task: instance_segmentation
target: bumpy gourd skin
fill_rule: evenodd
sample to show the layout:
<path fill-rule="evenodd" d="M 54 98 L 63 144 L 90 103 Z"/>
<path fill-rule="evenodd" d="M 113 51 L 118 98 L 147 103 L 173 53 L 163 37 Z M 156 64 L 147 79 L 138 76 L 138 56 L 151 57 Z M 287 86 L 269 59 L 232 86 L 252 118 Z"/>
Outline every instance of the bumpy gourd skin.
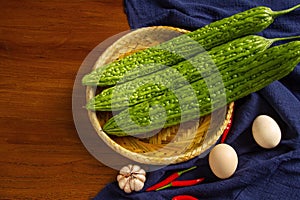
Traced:
<path fill-rule="evenodd" d="M 176 91 L 176 95 L 171 91 L 165 93 L 148 101 L 138 104 L 123 111 L 112 118 L 104 125 L 103 129 L 106 133 L 120 136 L 124 136 L 128 134 L 135 134 L 149 132 L 161 128 L 161 121 L 165 119 L 165 123 L 162 127 L 167 127 L 201 117 L 210 113 L 219 108 L 261 89 L 276 80 L 278 80 L 289 74 L 300 61 L 300 41 L 294 41 L 281 45 L 275 46 L 253 56 L 241 62 L 227 68 L 204 79 L 199 80 Z M 218 78 L 220 75 L 223 80 L 220 82 Z M 164 108 L 154 106 L 159 104 Z M 176 98 L 180 95 L 181 101 Z M 192 97 L 196 96 L 196 102 Z M 149 113 L 152 113 L 150 117 Z"/>
<path fill-rule="evenodd" d="M 148 73 L 152 73 L 157 70 L 161 70 L 167 66 L 170 66 L 189 58 L 204 50 L 208 50 L 214 47 L 239 37 L 259 32 L 263 30 L 273 23 L 274 19 L 278 16 L 289 12 L 299 7 L 300 5 L 294 7 L 287 10 L 279 11 L 272 11 L 270 8 L 261 6 L 250 9 L 245 11 L 217 21 L 207 25 L 194 31 L 174 38 L 161 44 L 130 55 L 121 59 L 101 67 L 84 76 L 82 80 L 82 85 L 88 85 L 109 86 L 117 84 L 122 79 L 126 73 L 131 71 L 135 68 L 145 65 L 154 65 L 151 67 L 148 66 Z M 131 80 L 146 74 L 143 73 L 134 73 L 133 75 L 129 76 Z"/>
<path fill-rule="evenodd" d="M 142 102 L 163 94 L 165 90 L 170 90 L 172 91 L 191 83 L 208 76 L 213 73 L 232 65 L 236 62 L 240 62 L 256 54 L 265 50 L 275 41 L 290 39 L 296 37 L 267 39 L 263 37 L 255 35 L 250 35 L 240 38 L 239 38 L 224 44 L 213 48 L 206 53 L 201 53 L 191 59 L 178 63 L 178 64 L 152 74 L 121 84 L 117 84 L 117 85 L 104 90 L 89 101 L 86 106 L 87 109 L 100 111 L 121 110 L 128 107 Z"/>

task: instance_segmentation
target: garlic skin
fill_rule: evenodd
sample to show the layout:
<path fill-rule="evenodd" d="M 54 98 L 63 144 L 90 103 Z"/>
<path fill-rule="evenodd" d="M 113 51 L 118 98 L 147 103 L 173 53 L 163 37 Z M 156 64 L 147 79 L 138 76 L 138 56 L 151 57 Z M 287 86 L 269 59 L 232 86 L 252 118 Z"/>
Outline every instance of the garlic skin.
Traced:
<path fill-rule="evenodd" d="M 122 167 L 117 177 L 118 184 L 120 188 L 121 189 L 125 191 L 123 192 L 130 193 L 134 191 L 139 191 L 144 187 L 144 183 L 146 180 L 146 172 L 140 166 L 136 165 L 129 164 L 129 165 Z"/>

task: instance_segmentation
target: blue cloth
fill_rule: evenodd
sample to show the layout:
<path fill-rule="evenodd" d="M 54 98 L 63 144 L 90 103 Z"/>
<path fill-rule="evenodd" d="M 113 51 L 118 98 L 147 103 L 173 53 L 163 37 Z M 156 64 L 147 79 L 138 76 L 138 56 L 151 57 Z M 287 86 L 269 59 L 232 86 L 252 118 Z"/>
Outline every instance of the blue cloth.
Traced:
<path fill-rule="evenodd" d="M 115 199 L 122 200 L 132 199 L 137 200 L 141 199 L 165 200 L 181 194 L 191 195 L 201 199 L 239 199 L 243 200 L 264 199 L 300 199 L 300 80 L 300 65 L 298 65 L 293 72 L 284 78 L 271 84 L 263 89 L 241 99 L 236 102 L 232 129 L 226 142 L 236 150 L 239 160 L 238 169 L 230 179 L 221 180 L 214 176 L 209 168 L 207 156 L 203 158 L 196 158 L 184 163 L 170 165 L 147 174 L 146 188 L 166 177 L 170 173 L 196 165 L 198 168 L 182 176 L 183 179 L 206 177 L 206 181 L 198 185 L 173 189 L 168 189 L 157 192 L 138 192 L 127 194 L 120 190 L 116 182 L 109 184 L 96 196 L 95 200 L 102 200 Z M 300 3 L 299 0 L 280 0 L 276 1 L 266 0 L 241 1 L 233 0 L 221 1 L 215 0 L 125 0 L 125 9 L 131 28 L 137 28 L 156 25 L 165 25 L 179 27 L 190 30 L 194 30 L 211 22 L 259 5 L 267 6 L 275 10 L 280 10 L 288 8 Z M 282 140 L 276 148 L 267 150 L 260 147 L 255 143 L 251 133 L 251 126 L 254 119 L 261 114 L 267 114 L 277 121 L 282 131 Z M 278 17 L 271 26 L 259 34 L 268 37 L 279 37 L 295 35 L 300 35 L 300 9 L 288 14 Z"/>

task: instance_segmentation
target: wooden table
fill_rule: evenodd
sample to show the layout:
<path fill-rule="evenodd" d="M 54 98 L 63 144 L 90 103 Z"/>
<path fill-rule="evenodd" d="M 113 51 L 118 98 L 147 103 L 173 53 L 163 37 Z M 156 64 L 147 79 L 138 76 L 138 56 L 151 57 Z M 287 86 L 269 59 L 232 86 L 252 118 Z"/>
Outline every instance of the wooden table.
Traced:
<path fill-rule="evenodd" d="M 122 0 L 74 1 L 66 1 L 0 0 L 0 78 L 1 82 L 0 105 L 0 128 L 1 132 L 0 147 L 0 199 L 88 199 L 93 197 L 107 184 L 115 180 L 117 171 L 104 165 L 96 159 L 86 150 L 78 136 L 73 120 L 72 111 L 72 93 L 75 77 L 84 59 L 93 48 L 108 37 L 129 29 Z"/>

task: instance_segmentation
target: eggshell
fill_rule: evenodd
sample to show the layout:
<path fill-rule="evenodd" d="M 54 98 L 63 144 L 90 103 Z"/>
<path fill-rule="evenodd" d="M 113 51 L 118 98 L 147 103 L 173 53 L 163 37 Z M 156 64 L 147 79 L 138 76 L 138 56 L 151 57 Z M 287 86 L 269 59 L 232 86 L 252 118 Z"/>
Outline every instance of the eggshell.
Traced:
<path fill-rule="evenodd" d="M 219 178 L 224 179 L 228 178 L 233 175 L 237 168 L 238 162 L 238 157 L 236 152 L 231 146 L 224 143 L 215 146 L 211 151 L 209 155 L 209 165 L 213 173 Z"/>
<path fill-rule="evenodd" d="M 281 138 L 281 131 L 279 126 L 274 119 L 266 115 L 259 115 L 254 121 L 252 125 L 252 132 L 254 139 L 257 143 L 259 145 L 264 148 L 268 149 L 276 147 L 280 142 Z"/>

